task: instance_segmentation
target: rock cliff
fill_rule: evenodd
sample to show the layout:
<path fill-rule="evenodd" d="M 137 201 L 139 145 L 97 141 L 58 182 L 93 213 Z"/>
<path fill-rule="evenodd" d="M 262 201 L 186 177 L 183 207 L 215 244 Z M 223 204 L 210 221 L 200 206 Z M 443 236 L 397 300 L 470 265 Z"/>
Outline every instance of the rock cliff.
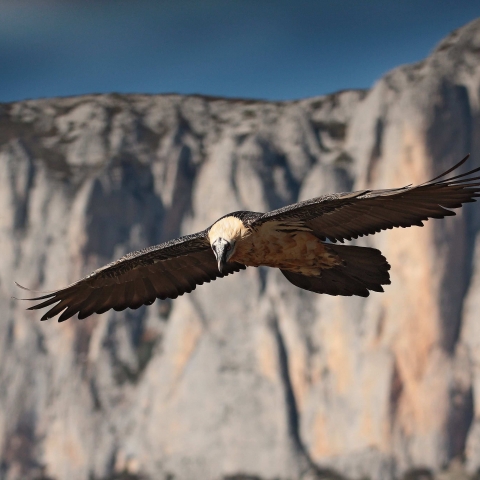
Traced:
<path fill-rule="evenodd" d="M 136 478 L 192 480 L 362 478 L 389 480 L 414 471 L 438 472 L 458 460 L 472 473 L 480 467 L 480 209 L 475 204 L 442 221 L 429 221 L 424 228 L 398 229 L 364 239 L 362 243 L 380 248 L 392 265 L 392 285 L 366 299 L 321 296 L 294 288 L 276 271 L 261 268 L 248 270 L 198 288 L 191 294 L 134 311 L 113 312 L 79 321 L 39 323 L 39 312 L 25 312 L 26 304 L 10 298 L 21 295 L 13 280 L 39 290 L 58 289 L 124 253 L 204 228 L 226 212 L 242 209 L 264 211 L 324 193 L 364 188 L 385 188 L 425 181 L 472 152 L 467 168 L 480 166 L 480 23 L 479 19 L 448 36 L 425 61 L 389 72 L 368 91 L 346 91 L 311 99 L 281 103 L 195 96 L 100 95 L 28 101 L 0 105 L 0 366 L 0 443 L 2 479 L 83 479 Z"/>

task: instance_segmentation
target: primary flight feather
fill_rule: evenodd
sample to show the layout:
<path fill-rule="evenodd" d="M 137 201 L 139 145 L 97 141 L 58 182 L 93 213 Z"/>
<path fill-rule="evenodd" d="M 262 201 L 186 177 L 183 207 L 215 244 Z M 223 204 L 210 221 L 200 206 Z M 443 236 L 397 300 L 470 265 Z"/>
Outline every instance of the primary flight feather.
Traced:
<path fill-rule="evenodd" d="M 441 175 L 421 185 L 382 190 L 367 190 L 321 196 L 266 213 L 242 211 L 231 213 L 221 218 L 206 230 L 126 255 L 65 288 L 30 299 L 39 302 L 28 309 L 33 310 L 50 307 L 40 320 L 46 320 L 60 314 L 58 321 L 63 321 L 76 314 L 81 319 L 113 309 L 118 311 L 152 304 L 157 299 L 173 298 L 195 290 L 196 286 L 241 270 L 249 266 L 266 266 L 280 269 L 287 279 L 298 287 L 318 293 L 349 296 L 354 295 L 366 297 L 370 291 L 383 292 L 382 286 L 390 283 L 389 272 L 390 266 L 379 250 L 371 248 L 335 244 L 395 227 L 422 226 L 425 220 L 455 215 L 450 209 L 458 208 L 480 196 L 479 177 L 472 177 L 480 168 L 449 178 L 444 177 L 465 163 L 468 157 Z"/>

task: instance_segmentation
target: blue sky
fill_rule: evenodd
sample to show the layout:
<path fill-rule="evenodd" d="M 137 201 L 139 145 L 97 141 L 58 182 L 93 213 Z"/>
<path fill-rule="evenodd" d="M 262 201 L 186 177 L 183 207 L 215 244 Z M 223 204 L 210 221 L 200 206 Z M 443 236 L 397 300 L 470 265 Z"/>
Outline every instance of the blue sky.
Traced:
<path fill-rule="evenodd" d="M 414 62 L 423 58 L 451 31 L 480 16 L 480 1 L 473 0 L 155 0 L 0 0 L 0 101 L 104 92 L 189 93 L 282 100 L 309 97 L 348 88 L 368 88 L 385 72 L 401 64 Z"/>

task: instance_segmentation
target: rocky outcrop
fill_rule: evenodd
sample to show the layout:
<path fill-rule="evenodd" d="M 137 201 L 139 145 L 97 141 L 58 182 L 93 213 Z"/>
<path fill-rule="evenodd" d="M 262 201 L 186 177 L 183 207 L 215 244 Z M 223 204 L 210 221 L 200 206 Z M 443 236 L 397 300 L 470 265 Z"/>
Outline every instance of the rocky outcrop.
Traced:
<path fill-rule="evenodd" d="M 366 478 L 386 480 L 417 471 L 439 471 L 458 459 L 473 473 L 480 465 L 480 209 L 475 204 L 442 221 L 430 221 L 424 228 L 398 229 L 364 239 L 361 243 L 380 248 L 392 265 L 392 285 L 366 299 L 320 296 L 294 288 L 276 270 L 251 269 L 200 287 L 191 294 L 134 311 L 116 312 L 63 323 L 38 322 L 38 312 L 26 312 L 13 279 L 38 290 L 59 288 L 124 253 L 206 227 L 224 213 L 241 209 L 268 210 L 302 199 L 340 190 L 393 187 L 427 180 L 472 151 L 468 167 L 480 166 L 480 20 L 448 36 L 424 62 L 395 69 L 368 91 L 348 91 L 306 100 L 278 103 L 193 96 L 104 95 L 19 102 L 0 106 L 0 308 L 0 443 L 2 478 L 101 479 L 113 478 L 190 479 L 265 479 Z"/>

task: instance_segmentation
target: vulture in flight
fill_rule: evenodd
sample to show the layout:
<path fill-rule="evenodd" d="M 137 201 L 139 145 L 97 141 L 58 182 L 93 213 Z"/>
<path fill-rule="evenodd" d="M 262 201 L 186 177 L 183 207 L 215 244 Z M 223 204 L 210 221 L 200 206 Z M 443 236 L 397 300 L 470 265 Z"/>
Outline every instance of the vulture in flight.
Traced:
<path fill-rule="evenodd" d="M 382 286 L 390 283 L 389 272 L 390 266 L 379 250 L 365 247 L 340 245 L 335 242 L 342 242 L 396 227 L 423 226 L 423 220 L 455 215 L 450 209 L 458 208 L 480 196 L 480 177 L 472 177 L 480 168 L 448 178 L 447 175 L 465 163 L 468 157 L 439 176 L 421 185 L 381 190 L 366 190 L 320 196 L 265 213 L 241 211 L 231 213 L 221 218 L 205 230 L 131 253 L 99 269 L 82 279 L 64 288 L 30 299 L 38 302 L 28 310 L 50 307 L 40 320 L 46 320 L 60 314 L 58 321 L 64 321 L 76 314 L 81 319 L 113 309 L 119 311 L 151 304 L 157 299 L 173 299 L 195 289 L 197 285 L 252 267 L 264 266 L 279 268 L 288 281 L 300 288 L 314 292 L 335 295 L 367 297 L 370 291 L 383 292 Z"/>

